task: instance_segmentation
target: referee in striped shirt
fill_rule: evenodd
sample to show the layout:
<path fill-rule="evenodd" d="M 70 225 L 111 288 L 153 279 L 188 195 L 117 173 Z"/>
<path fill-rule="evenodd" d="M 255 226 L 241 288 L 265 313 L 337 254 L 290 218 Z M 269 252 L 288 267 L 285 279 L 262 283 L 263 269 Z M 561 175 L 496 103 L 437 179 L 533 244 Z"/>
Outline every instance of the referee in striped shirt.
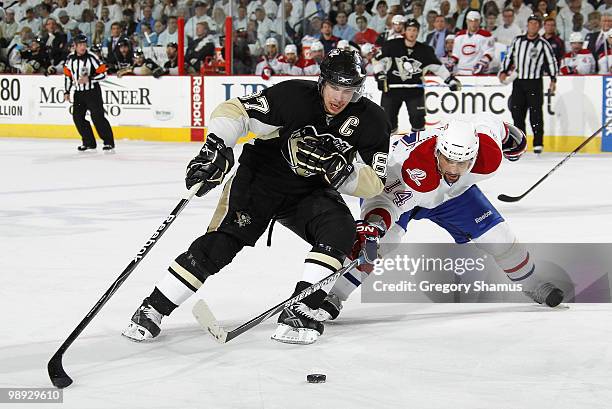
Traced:
<path fill-rule="evenodd" d="M 552 96 L 556 89 L 556 78 L 558 74 L 557 62 L 552 48 L 546 39 L 540 37 L 538 33 L 542 24 L 541 17 L 532 14 L 528 19 L 527 33 L 517 36 L 510 47 L 503 63 L 499 78 L 502 83 L 507 83 L 511 71 L 515 71 L 516 78 L 513 82 L 513 87 L 510 99 L 510 108 L 514 124 L 525 133 L 525 117 L 529 109 L 530 121 L 534 135 L 533 148 L 534 153 L 539 154 L 543 151 L 543 136 L 544 130 L 542 105 L 544 101 L 543 84 L 542 76 L 545 70 L 551 78 L 549 90 Z"/>
<path fill-rule="evenodd" d="M 87 50 L 87 36 L 80 34 L 74 38 L 75 51 L 68 56 L 64 67 L 65 83 L 64 101 L 70 101 L 70 90 L 74 85 L 73 120 L 82 139 L 83 144 L 76 149 L 83 151 L 96 149 L 96 142 L 91 125 L 85 118 L 86 113 L 89 109 L 92 121 L 104 143 L 103 150 L 108 152 L 113 151 L 115 145 L 112 128 L 105 116 L 101 91 L 99 82 L 106 77 L 106 65 L 99 60 L 97 56 Z"/>

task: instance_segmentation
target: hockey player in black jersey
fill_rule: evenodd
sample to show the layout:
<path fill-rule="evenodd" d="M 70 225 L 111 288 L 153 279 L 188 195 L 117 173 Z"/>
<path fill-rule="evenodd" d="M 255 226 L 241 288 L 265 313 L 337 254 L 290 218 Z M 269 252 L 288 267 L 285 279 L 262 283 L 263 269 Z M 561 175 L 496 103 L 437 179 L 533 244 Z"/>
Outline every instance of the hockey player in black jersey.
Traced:
<path fill-rule="evenodd" d="M 375 58 L 374 73 L 379 88 L 382 92 L 381 105 L 388 115 L 393 131 L 397 131 L 398 123 L 398 114 L 402 104 L 406 104 L 409 115 L 412 131 L 424 130 L 426 110 L 423 83 L 423 75 L 429 70 L 443 79 L 452 92 L 461 89 L 461 84 L 446 68 L 435 55 L 433 48 L 416 40 L 421 25 L 414 19 L 407 19 L 403 38 L 392 39 L 385 42 Z"/>
<path fill-rule="evenodd" d="M 161 320 L 197 291 L 207 279 L 225 267 L 244 246 L 252 246 L 275 220 L 287 227 L 312 246 L 305 258 L 302 280 L 295 287 L 295 294 L 339 269 L 352 248 L 356 233 L 356 224 L 340 193 L 361 197 L 372 197 L 383 190 L 390 133 L 390 125 L 383 110 L 370 100 L 361 97 L 365 79 L 360 56 L 357 52 L 333 49 L 322 62 L 319 81 L 287 80 L 255 94 L 229 100 L 217 106 L 210 118 L 207 139 L 199 154 L 188 164 L 186 180 L 187 189 L 200 182 L 204 183 L 197 195 L 203 195 L 221 183 L 234 164 L 233 148 L 238 138 L 251 132 L 257 135 L 254 143 L 245 145 L 235 174 L 226 182 L 218 205 L 205 235 L 200 237 L 170 265 L 169 270 L 134 314 L 123 335 L 135 341 L 151 339 L 159 335 Z M 330 288 L 324 288 L 313 293 L 297 304 L 285 309 L 279 316 L 279 326 L 272 338 L 282 342 L 305 344 L 314 342 L 324 330 L 317 311 Z"/>
<path fill-rule="evenodd" d="M 137 49 L 134 51 L 132 65 L 128 67 L 120 69 L 117 73 L 117 76 L 120 77 L 124 75 L 128 75 L 147 76 L 152 75 L 157 78 L 164 74 L 164 69 L 157 64 L 151 59 L 145 57 L 144 53 L 141 49 Z"/>

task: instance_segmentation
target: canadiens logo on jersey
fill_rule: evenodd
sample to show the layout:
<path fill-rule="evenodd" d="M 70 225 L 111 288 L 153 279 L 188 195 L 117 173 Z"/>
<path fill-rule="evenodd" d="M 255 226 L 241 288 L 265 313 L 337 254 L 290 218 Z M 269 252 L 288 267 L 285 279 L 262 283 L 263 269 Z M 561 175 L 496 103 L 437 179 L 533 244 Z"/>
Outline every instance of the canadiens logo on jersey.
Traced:
<path fill-rule="evenodd" d="M 406 172 L 411 180 L 418 186 L 421 186 L 421 181 L 425 179 L 427 176 L 426 172 L 420 169 L 416 168 L 414 169 L 406 169 Z"/>
<path fill-rule="evenodd" d="M 397 76 L 403 81 L 419 75 L 422 71 L 422 63 L 419 61 L 414 59 L 407 56 L 400 57 L 396 57 L 394 58 L 397 69 L 392 72 L 393 74 Z"/>

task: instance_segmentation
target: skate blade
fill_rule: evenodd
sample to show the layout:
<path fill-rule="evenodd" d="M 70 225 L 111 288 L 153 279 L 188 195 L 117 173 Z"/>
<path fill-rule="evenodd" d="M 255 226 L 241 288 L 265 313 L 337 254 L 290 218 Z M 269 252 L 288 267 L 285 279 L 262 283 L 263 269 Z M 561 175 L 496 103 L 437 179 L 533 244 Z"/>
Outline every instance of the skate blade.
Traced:
<path fill-rule="evenodd" d="M 122 333 L 121 335 L 126 338 L 133 342 L 144 342 L 152 340 L 154 338 L 152 334 L 145 328 L 132 322 Z"/>
<path fill-rule="evenodd" d="M 312 329 L 302 328 L 297 329 L 292 327 L 285 324 L 278 324 L 277 330 L 275 332 L 271 337 L 271 339 L 282 343 L 294 344 L 303 345 L 307 345 L 312 344 L 317 341 L 319 334 L 318 332 Z"/>

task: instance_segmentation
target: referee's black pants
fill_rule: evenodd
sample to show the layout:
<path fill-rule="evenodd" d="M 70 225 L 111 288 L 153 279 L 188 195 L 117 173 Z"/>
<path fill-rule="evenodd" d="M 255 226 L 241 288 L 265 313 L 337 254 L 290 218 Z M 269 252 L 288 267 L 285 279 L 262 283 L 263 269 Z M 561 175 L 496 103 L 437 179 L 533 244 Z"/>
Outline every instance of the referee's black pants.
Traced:
<path fill-rule="evenodd" d="M 513 83 L 512 93 L 510 99 L 510 109 L 514 124 L 526 134 L 526 127 L 525 122 L 527 111 L 529 110 L 529 117 L 534 136 L 533 146 L 543 146 L 543 136 L 544 132 L 543 115 L 543 111 L 542 107 L 544 102 L 543 83 L 542 79 L 516 79 Z"/>
<path fill-rule="evenodd" d="M 398 129 L 398 117 L 401 106 L 405 102 L 409 115 L 410 123 L 413 131 L 425 130 L 425 114 L 426 116 L 425 106 L 424 89 L 420 88 L 392 88 L 387 92 L 382 92 L 381 105 L 387 114 L 392 126 L 393 133 Z"/>
<path fill-rule="evenodd" d="M 93 131 L 89 122 L 85 118 L 86 112 L 89 110 L 92 120 L 97 130 L 105 145 L 109 145 L 114 146 L 114 138 L 111 126 L 105 116 L 101 91 L 100 87 L 97 83 L 92 90 L 75 91 L 74 96 L 73 113 L 72 111 L 73 120 L 81 137 L 84 145 L 90 147 L 96 147 L 96 142 Z"/>

